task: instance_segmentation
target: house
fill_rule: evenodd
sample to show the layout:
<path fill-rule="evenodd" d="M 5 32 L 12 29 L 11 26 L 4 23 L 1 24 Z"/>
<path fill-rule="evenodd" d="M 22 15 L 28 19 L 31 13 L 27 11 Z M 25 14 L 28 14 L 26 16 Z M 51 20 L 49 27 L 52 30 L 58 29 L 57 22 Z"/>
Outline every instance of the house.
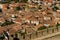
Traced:
<path fill-rule="evenodd" d="M 59 18 L 57 23 L 59 23 L 60 25 L 60 20 Z"/>
<path fill-rule="evenodd" d="M 23 20 L 19 18 L 21 17 L 17 17 L 17 19 L 16 17 L 14 21 L 13 19 L 13 22 L 21 25 L 23 21 L 21 21 Z"/>
<path fill-rule="evenodd" d="M 4 17 L 0 17 L 0 23 L 4 23 L 5 21 Z"/>
<path fill-rule="evenodd" d="M 10 27 L 9 31 L 8 31 L 10 34 L 11 35 L 15 33 L 16 32 L 21 29 L 21 26 L 18 24 L 12 24 L 14 25 L 9 25 L 8 29 Z"/>
<path fill-rule="evenodd" d="M 34 26 L 33 30 L 37 29 L 43 26 L 43 24 L 39 24 L 35 26 Z"/>
<path fill-rule="evenodd" d="M 4 0 L 0 0 L 0 2 L 6 2 Z"/>
<path fill-rule="evenodd" d="M 7 6 L 9 5 L 5 4 L 1 4 L 3 5 L 3 9 L 7 9 Z"/>
<path fill-rule="evenodd" d="M 12 10 L 18 6 L 19 6 L 19 3 L 15 3 L 14 1 L 12 2 L 10 3 L 12 4 L 9 4 L 10 9 L 12 9 Z"/>
<path fill-rule="evenodd" d="M 57 17 L 60 18 L 60 10 L 57 10 Z"/>
<path fill-rule="evenodd" d="M 39 2 L 41 0 L 31 0 L 34 2 Z"/>
<path fill-rule="evenodd" d="M 30 4 L 32 3 L 32 0 L 30 0 L 26 1 Z"/>
<path fill-rule="evenodd" d="M 58 3 L 56 5 L 60 10 L 60 4 Z"/>
<path fill-rule="evenodd" d="M 35 31 L 31 28 L 26 28 L 27 35 L 28 34 L 30 34 L 34 32 Z"/>
<path fill-rule="evenodd" d="M 44 17 L 43 24 L 46 26 L 53 26 L 57 23 L 56 19 L 56 16 L 53 15 L 53 13 L 48 14 L 48 12 L 46 16 L 45 14 Z"/>
<path fill-rule="evenodd" d="M 35 17 L 32 17 L 28 19 L 32 22 L 30 23 L 33 24 L 38 25 L 39 23 L 39 22 Z"/>
<path fill-rule="evenodd" d="M 48 17 L 44 17 L 44 20 L 50 20 L 52 18 Z"/>
<path fill-rule="evenodd" d="M 2 3 L 1 5 L 0 3 L 0 9 L 4 8 L 3 7 Z"/>
<path fill-rule="evenodd" d="M 4 27 L 0 27 L 0 34 L 4 33 L 2 32 L 6 30 L 5 29 Z"/>
<path fill-rule="evenodd" d="M 49 3 L 53 3 L 54 0 L 47 0 Z"/>
<path fill-rule="evenodd" d="M 56 18 L 58 19 L 58 23 L 60 23 L 60 10 L 57 10 L 57 17 Z"/>

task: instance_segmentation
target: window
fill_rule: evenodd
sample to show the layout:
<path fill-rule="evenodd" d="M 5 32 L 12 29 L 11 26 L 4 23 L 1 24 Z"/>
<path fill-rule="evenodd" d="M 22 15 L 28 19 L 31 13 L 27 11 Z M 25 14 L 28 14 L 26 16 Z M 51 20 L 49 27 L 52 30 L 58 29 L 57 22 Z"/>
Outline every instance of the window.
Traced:
<path fill-rule="evenodd" d="M 0 9 L 0 12 L 2 12 L 2 9 Z"/>
<path fill-rule="evenodd" d="M 8 6 L 7 9 L 10 9 Z"/>

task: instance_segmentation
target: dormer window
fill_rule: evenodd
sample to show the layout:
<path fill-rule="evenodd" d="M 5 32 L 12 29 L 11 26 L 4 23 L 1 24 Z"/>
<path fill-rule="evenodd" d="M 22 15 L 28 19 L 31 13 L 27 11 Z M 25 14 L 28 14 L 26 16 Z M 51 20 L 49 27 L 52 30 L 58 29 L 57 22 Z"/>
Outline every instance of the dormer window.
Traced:
<path fill-rule="evenodd" d="M 8 6 L 7 9 L 10 9 Z"/>
<path fill-rule="evenodd" d="M 15 17 L 15 15 L 12 15 L 12 17 Z"/>

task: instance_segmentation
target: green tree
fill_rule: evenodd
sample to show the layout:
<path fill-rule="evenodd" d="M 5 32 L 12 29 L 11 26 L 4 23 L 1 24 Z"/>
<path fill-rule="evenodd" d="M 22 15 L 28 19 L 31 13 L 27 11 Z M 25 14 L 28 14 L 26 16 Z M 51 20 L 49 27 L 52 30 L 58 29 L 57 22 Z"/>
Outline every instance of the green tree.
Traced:
<path fill-rule="evenodd" d="M 16 10 L 18 11 L 21 10 L 23 9 L 20 7 L 16 7 L 15 11 Z"/>
<path fill-rule="evenodd" d="M 58 26 L 56 27 L 60 26 L 60 24 L 58 22 L 56 26 Z"/>
<path fill-rule="evenodd" d="M 58 28 L 60 25 L 58 22 L 56 25 L 57 30 L 58 32 Z"/>
<path fill-rule="evenodd" d="M 28 0 L 22 0 L 22 2 L 27 3 Z"/>
<path fill-rule="evenodd" d="M 46 27 L 44 26 L 41 27 L 37 29 L 40 30 L 46 29 Z"/>
<path fill-rule="evenodd" d="M 14 22 L 12 21 L 5 20 L 4 24 L 3 22 L 1 26 L 4 26 L 14 24 Z"/>
<path fill-rule="evenodd" d="M 0 2 L 0 3 L 5 4 L 6 3 L 10 3 L 12 1 L 10 0 L 4 0 Z"/>
<path fill-rule="evenodd" d="M 16 3 L 20 1 L 18 0 L 14 0 Z"/>
<path fill-rule="evenodd" d="M 53 10 L 55 11 L 59 9 L 58 7 L 54 5 Z"/>

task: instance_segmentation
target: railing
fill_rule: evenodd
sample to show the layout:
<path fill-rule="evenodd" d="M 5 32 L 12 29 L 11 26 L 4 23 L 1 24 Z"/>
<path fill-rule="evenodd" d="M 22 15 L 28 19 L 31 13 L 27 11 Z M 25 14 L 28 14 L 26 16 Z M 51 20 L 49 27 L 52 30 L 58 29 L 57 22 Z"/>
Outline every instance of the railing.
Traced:
<path fill-rule="evenodd" d="M 60 31 L 60 26 L 58 27 L 53 27 L 42 30 L 37 31 L 30 34 L 26 34 L 24 39 L 22 38 L 24 37 L 19 34 L 18 36 L 20 39 L 21 40 L 29 40 L 34 39 L 40 37 L 47 36 L 49 34 L 56 33 Z"/>

